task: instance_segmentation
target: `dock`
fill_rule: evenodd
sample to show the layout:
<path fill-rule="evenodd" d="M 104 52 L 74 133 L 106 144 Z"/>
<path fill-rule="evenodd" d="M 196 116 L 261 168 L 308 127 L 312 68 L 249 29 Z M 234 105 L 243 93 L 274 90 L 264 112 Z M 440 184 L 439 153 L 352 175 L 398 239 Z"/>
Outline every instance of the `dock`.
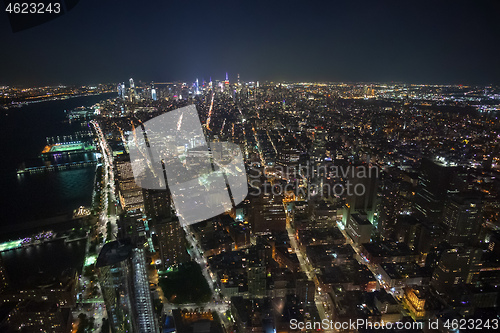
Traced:
<path fill-rule="evenodd" d="M 89 167 L 96 166 L 98 162 L 96 161 L 81 161 L 79 162 L 74 162 L 57 164 L 37 166 L 27 167 L 21 168 L 17 170 L 17 174 L 19 175 L 28 173 L 32 174 L 33 173 L 37 173 L 53 171 L 61 171 L 65 170 L 85 168 Z"/>

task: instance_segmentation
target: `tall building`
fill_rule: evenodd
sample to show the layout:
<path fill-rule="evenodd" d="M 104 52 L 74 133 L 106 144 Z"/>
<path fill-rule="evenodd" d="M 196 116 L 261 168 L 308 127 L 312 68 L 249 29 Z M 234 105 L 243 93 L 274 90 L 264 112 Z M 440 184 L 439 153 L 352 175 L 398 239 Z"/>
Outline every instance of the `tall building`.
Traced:
<path fill-rule="evenodd" d="M 274 231 L 286 231 L 286 218 L 282 200 L 283 200 L 282 196 L 272 194 L 269 190 L 268 192 L 264 192 L 258 197 L 253 197 L 250 199 L 252 208 L 249 215 L 249 220 L 253 233 L 266 233 Z"/>
<path fill-rule="evenodd" d="M 157 323 L 153 309 L 152 300 L 149 288 L 148 276 L 145 263 L 145 250 L 142 248 L 134 248 L 132 252 L 131 263 L 133 274 L 134 305 L 136 313 L 138 332 L 158 332 L 156 323 Z"/>
<path fill-rule="evenodd" d="M 477 238 L 481 225 L 482 200 L 479 194 L 473 193 L 459 193 L 451 196 L 446 202 L 443 214 L 443 221 L 446 234 L 445 239 L 448 243 L 454 246 L 473 245 Z"/>
<path fill-rule="evenodd" d="M 115 163 L 117 172 L 118 188 L 118 193 L 120 202 L 123 210 L 127 211 L 145 208 L 144 207 L 142 191 L 142 188 L 138 186 L 134 178 L 132 167 L 131 163 L 128 156 L 124 156 L 117 159 Z"/>
<path fill-rule="evenodd" d="M 98 277 L 107 311 L 111 330 L 112 333 L 124 332 L 135 333 L 158 332 L 149 289 L 149 284 L 145 264 L 144 250 L 140 248 L 134 248 L 129 240 L 108 242 L 104 245 L 98 257 L 96 264 L 98 271 Z"/>
<path fill-rule="evenodd" d="M 163 220 L 155 224 L 154 228 L 156 233 L 159 247 L 161 266 L 165 269 L 171 266 L 176 265 L 189 260 L 189 255 L 186 249 L 186 241 L 184 229 L 182 228 L 178 219 L 174 217 L 171 219 Z"/>
<path fill-rule="evenodd" d="M 230 85 L 228 77 L 228 73 L 226 72 L 224 84 L 223 85 L 223 89 L 225 93 L 228 93 L 230 89 Z"/>
<path fill-rule="evenodd" d="M 135 98 L 135 86 L 134 82 L 132 78 L 129 79 L 130 88 L 130 92 L 129 96 L 130 102 L 133 102 Z"/>
<path fill-rule="evenodd" d="M 265 297 L 266 295 L 266 266 L 255 266 L 247 268 L 248 288 L 249 295 L 256 298 Z"/>
<path fill-rule="evenodd" d="M 151 98 L 155 101 L 157 101 L 157 93 L 155 88 L 152 88 L 151 91 L 152 96 Z"/>
<path fill-rule="evenodd" d="M 355 168 L 350 174 L 349 181 L 351 185 L 351 193 L 347 195 L 347 207 L 345 217 L 345 223 L 349 222 L 350 215 L 358 213 L 365 215 L 370 223 L 374 223 L 374 217 L 379 203 L 377 195 L 378 187 L 378 168 L 366 165 L 362 165 Z M 362 189 L 362 193 L 358 193 Z"/>
<path fill-rule="evenodd" d="M 469 248 L 465 249 L 452 249 L 444 251 L 439 260 L 438 264 L 433 273 L 431 284 L 437 290 L 442 293 L 449 291 L 452 286 L 463 283 L 469 284 L 474 282 L 479 273 L 479 268 L 482 251 L 480 249 Z"/>
<path fill-rule="evenodd" d="M 345 229 L 347 233 L 356 244 L 359 245 L 370 242 L 371 236 L 373 229 L 372 224 L 367 220 L 365 216 L 358 214 L 352 214 L 349 218 L 349 220 Z"/>
<path fill-rule="evenodd" d="M 165 269 L 171 266 L 179 264 L 190 260 L 189 255 L 186 250 L 187 246 L 184 229 L 182 228 L 178 219 L 173 213 L 171 205 L 171 196 L 168 189 L 164 190 L 143 189 L 144 206 L 146 215 L 152 221 L 152 225 L 155 232 L 156 238 L 158 244 L 161 263 L 161 267 Z"/>
<path fill-rule="evenodd" d="M 147 217 L 153 220 L 153 222 L 158 222 L 162 220 L 169 219 L 172 217 L 171 198 L 170 194 L 168 190 L 143 189 L 143 196 L 144 206 L 145 212 Z"/>
<path fill-rule="evenodd" d="M 457 167 L 451 167 L 439 162 L 424 158 L 421 163 L 419 177 L 419 182 L 416 193 L 415 206 L 417 214 L 421 217 L 428 219 L 433 223 L 438 223 L 442 213 L 444 201 L 450 189 L 451 191 L 453 174 Z"/>
<path fill-rule="evenodd" d="M 414 216 L 410 215 L 400 215 L 397 219 L 396 227 L 395 236 L 396 241 L 405 243 L 412 249 L 416 249 L 420 241 L 421 231 L 422 226 L 420 222 Z"/>

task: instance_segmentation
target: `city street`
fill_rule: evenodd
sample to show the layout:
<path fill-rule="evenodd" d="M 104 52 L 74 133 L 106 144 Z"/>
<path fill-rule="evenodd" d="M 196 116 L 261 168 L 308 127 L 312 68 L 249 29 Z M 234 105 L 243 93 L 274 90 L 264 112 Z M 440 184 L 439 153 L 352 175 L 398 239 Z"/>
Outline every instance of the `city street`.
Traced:
<path fill-rule="evenodd" d="M 320 316 L 321 320 L 330 319 L 330 311 L 328 311 L 328 295 L 321 292 L 318 280 L 315 272 L 312 268 L 308 261 L 306 254 L 302 252 L 299 246 L 295 235 L 295 231 L 292 227 L 292 220 L 293 218 L 286 208 L 286 204 L 284 204 L 284 208 L 286 216 L 286 227 L 291 246 L 299 261 L 300 266 L 302 271 L 307 275 L 308 279 L 313 281 L 315 285 L 316 291 L 315 300 L 316 306 Z M 325 332 L 333 332 L 333 330 L 325 330 Z"/>
<path fill-rule="evenodd" d="M 112 152 L 102 131 L 98 122 L 93 120 L 91 123 L 93 126 L 97 137 L 102 158 L 103 174 L 103 182 L 104 186 L 102 202 L 102 209 L 99 215 L 99 233 L 104 234 L 104 243 L 109 240 L 114 240 L 117 234 L 118 229 L 117 224 L 116 205 L 118 204 L 116 199 L 114 169 Z M 107 225 L 108 221 L 111 225 L 111 239 L 107 239 Z"/>

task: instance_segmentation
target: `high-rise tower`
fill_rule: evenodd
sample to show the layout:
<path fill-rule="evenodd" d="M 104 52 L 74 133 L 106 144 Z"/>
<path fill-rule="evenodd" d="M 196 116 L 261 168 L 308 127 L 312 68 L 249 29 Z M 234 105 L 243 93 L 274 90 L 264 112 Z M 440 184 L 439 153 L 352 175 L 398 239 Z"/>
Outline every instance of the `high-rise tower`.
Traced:
<path fill-rule="evenodd" d="M 477 237 L 481 224 L 482 200 L 479 194 L 471 193 L 462 193 L 453 195 L 446 201 L 444 210 L 443 211 L 443 220 L 446 232 L 445 240 L 450 244 L 454 246 L 462 246 L 467 244 L 472 245 L 477 239 Z"/>
<path fill-rule="evenodd" d="M 144 204 L 146 216 L 152 220 L 152 227 L 155 232 L 156 238 L 158 244 L 161 263 L 163 269 L 189 260 L 189 256 L 186 250 L 186 244 L 185 233 L 178 220 L 173 213 L 171 206 L 171 197 L 168 188 L 164 190 L 143 189 Z"/>
<path fill-rule="evenodd" d="M 481 256 L 482 252 L 480 249 L 468 248 L 463 249 L 453 249 L 445 251 L 441 256 L 438 265 L 434 271 L 430 284 L 437 290 L 442 293 L 447 292 L 451 287 L 451 286 L 463 283 L 469 284 L 474 282 L 479 273 Z"/>
<path fill-rule="evenodd" d="M 129 79 L 130 87 L 130 97 L 129 95 L 130 102 L 133 102 L 135 98 L 135 87 L 134 82 L 132 78 Z"/>
<path fill-rule="evenodd" d="M 417 215 L 427 219 L 433 223 L 437 223 L 441 216 L 445 199 L 452 186 L 452 181 L 453 173 L 456 171 L 456 167 L 451 167 L 426 158 L 424 158 L 421 164 L 419 178 L 419 182 L 416 193 L 415 206 Z"/>
<path fill-rule="evenodd" d="M 144 206 L 145 212 L 148 218 L 152 219 L 155 223 L 172 217 L 171 200 L 170 192 L 166 188 L 165 190 L 147 189 L 143 189 L 143 194 Z"/>
<path fill-rule="evenodd" d="M 228 93 L 230 89 L 230 86 L 228 77 L 228 73 L 226 71 L 226 74 L 224 84 L 224 88 L 223 88 L 225 93 Z"/>
<path fill-rule="evenodd" d="M 114 333 L 124 332 L 135 333 L 157 333 L 156 321 L 153 310 L 152 302 L 149 290 L 149 284 L 145 264 L 144 249 L 140 248 L 134 248 L 129 240 L 108 242 L 104 245 L 98 257 L 96 264 L 98 271 L 98 277 L 107 311 L 111 330 Z"/>
<path fill-rule="evenodd" d="M 378 169 L 375 167 L 367 165 L 364 165 L 356 167 L 349 178 L 353 189 L 358 188 L 358 187 L 363 189 L 362 193 L 357 193 L 353 190 L 351 194 L 348 193 L 347 198 L 346 213 L 344 218 L 346 224 L 349 219 L 351 214 L 359 213 L 365 215 L 369 222 L 376 226 L 374 222 L 374 218 L 378 205 L 379 199 L 377 195 L 379 182 L 378 175 Z"/>
<path fill-rule="evenodd" d="M 161 264 L 164 269 L 165 269 L 171 266 L 177 265 L 183 262 L 189 261 L 189 255 L 186 249 L 186 241 L 184 229 L 182 228 L 178 219 L 174 217 L 174 218 L 163 220 L 155 224 L 154 228 L 157 235 Z"/>

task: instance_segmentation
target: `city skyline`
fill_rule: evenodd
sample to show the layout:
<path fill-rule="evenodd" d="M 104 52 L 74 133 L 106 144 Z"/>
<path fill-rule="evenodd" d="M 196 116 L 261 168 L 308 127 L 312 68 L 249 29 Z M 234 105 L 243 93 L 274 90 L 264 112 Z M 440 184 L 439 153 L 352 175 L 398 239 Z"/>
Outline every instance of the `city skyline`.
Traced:
<path fill-rule="evenodd" d="M 459 319 L 473 324 L 481 317 L 489 328 L 498 327 L 500 191 L 500 130 L 498 123 L 500 88 L 492 87 L 385 84 L 331 84 L 243 82 L 224 76 L 224 81 L 177 83 L 144 83 L 134 77 L 122 77 L 119 84 L 99 84 L 94 86 L 14 88 L 1 86 L 1 121 L 6 125 L 9 142 L 4 151 L 9 160 L 0 179 L 4 184 L 0 250 L 0 292 L 1 310 L 0 327 L 16 332 L 28 324 L 34 332 L 58 326 L 58 333 L 96 329 L 102 333 L 158 332 L 160 328 L 188 333 L 198 326 L 215 333 L 264 331 L 284 333 L 297 332 L 297 328 L 326 323 L 325 332 L 333 332 L 338 325 L 360 320 L 364 328 L 374 325 L 423 329 L 435 325 L 453 328 Z M 221 203 L 225 194 L 233 204 L 212 214 L 210 210 Z M 198 194 L 213 187 L 222 189 L 204 198 Z M 223 170 L 225 187 L 212 175 Z M 146 183 L 162 173 L 167 182 Z M 165 123 L 175 124 L 175 129 L 165 132 Z M 57 285 L 47 293 L 46 283 Z M 205 215 L 191 219 L 200 210 Z M 232 180 L 246 174 L 239 183 Z M 210 155 L 204 142 L 210 142 Z"/>

